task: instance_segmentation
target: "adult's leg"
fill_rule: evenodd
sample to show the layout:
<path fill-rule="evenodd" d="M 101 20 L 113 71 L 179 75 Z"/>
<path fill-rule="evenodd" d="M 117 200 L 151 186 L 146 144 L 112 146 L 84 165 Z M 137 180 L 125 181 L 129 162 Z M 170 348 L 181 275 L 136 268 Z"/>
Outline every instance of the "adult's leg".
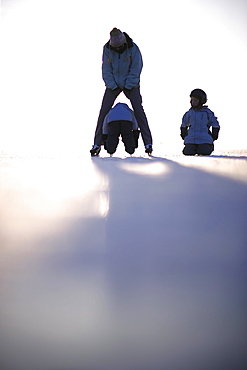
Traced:
<path fill-rule="evenodd" d="M 119 138 L 121 129 L 121 126 L 120 121 L 114 121 L 109 123 L 109 129 L 108 136 L 106 142 L 107 153 L 111 154 L 115 153 L 116 150 L 119 142 Z"/>
<path fill-rule="evenodd" d="M 104 119 L 106 115 L 112 107 L 114 102 L 119 94 L 121 93 L 121 89 L 119 88 L 115 90 L 112 90 L 108 88 L 106 88 L 103 98 L 101 108 L 100 110 L 94 137 L 94 144 L 99 146 L 103 144 L 102 137 L 102 127 Z"/>
<path fill-rule="evenodd" d="M 133 154 L 135 150 L 135 142 L 133 133 L 132 128 L 132 122 L 128 121 L 120 121 L 121 127 L 121 134 L 123 142 L 125 147 L 125 151 L 130 154 Z"/>
<path fill-rule="evenodd" d="M 188 155 L 191 156 L 197 154 L 197 144 L 185 144 L 183 151 L 182 151 L 184 155 Z"/>
<path fill-rule="evenodd" d="M 213 144 L 209 144 L 205 143 L 207 144 L 198 144 L 198 148 L 197 153 L 199 155 L 209 155 L 213 152 L 214 148 L 214 145 Z"/>
<path fill-rule="evenodd" d="M 147 118 L 142 105 L 142 98 L 140 93 L 140 89 L 139 87 L 131 89 L 127 94 L 125 91 L 125 95 L 130 99 L 134 113 L 140 129 L 141 130 L 141 134 L 144 144 L 145 145 L 152 144 L 152 137 Z"/>

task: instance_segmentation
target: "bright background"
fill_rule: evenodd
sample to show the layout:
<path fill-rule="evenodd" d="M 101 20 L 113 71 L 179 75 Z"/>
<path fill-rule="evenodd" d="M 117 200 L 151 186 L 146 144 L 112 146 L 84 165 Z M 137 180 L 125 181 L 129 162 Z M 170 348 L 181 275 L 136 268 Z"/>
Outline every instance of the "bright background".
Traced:
<path fill-rule="evenodd" d="M 92 144 L 98 115 L 105 87 L 101 75 L 102 46 L 108 41 L 110 30 L 115 26 L 127 32 L 140 49 L 143 55 L 144 65 L 141 77 L 141 90 L 144 108 L 148 118 L 154 141 L 154 148 L 168 152 L 181 153 L 183 145 L 179 132 L 182 116 L 189 108 L 189 94 L 193 88 L 202 88 L 208 94 L 208 104 L 218 118 L 221 126 L 220 137 L 216 144 L 216 149 L 246 149 L 246 93 L 247 79 L 246 75 L 247 55 L 247 2 L 243 0 L 179 0 L 175 2 L 163 0 L 154 0 L 150 2 L 127 0 L 123 3 L 117 3 L 113 1 L 53 0 L 2 0 L 1 9 L 1 81 L 2 93 L 0 150 L 4 153 L 21 154 L 87 154 Z M 117 101 L 127 102 L 122 93 Z"/>

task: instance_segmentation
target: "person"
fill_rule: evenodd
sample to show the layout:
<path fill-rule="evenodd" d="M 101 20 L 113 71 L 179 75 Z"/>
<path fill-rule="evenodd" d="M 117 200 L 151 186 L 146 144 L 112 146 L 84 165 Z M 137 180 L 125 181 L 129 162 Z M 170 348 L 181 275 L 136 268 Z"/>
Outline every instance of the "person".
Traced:
<path fill-rule="evenodd" d="M 102 143 L 102 126 L 105 117 L 113 105 L 118 95 L 123 92 L 130 101 L 138 124 L 145 147 L 145 152 L 151 154 L 153 149 L 152 146 L 152 137 L 147 118 L 142 105 L 142 98 L 140 92 L 140 76 L 143 65 L 142 56 L 138 47 L 132 40 L 126 32 L 123 32 L 114 27 L 110 33 L 110 40 L 103 46 L 103 51 L 102 75 L 106 87 L 96 127 L 94 139 L 94 144 L 90 151 L 92 156 L 99 155 Z"/>
<path fill-rule="evenodd" d="M 190 100 L 191 108 L 183 115 L 181 127 L 181 136 L 184 141 L 184 147 L 183 151 L 182 151 L 184 155 L 209 155 L 213 152 L 214 148 L 214 141 L 218 139 L 218 136 L 220 128 L 218 121 L 214 114 L 208 107 L 209 106 L 204 105 L 207 101 L 207 95 L 203 90 L 199 89 L 194 89 L 190 95 Z M 212 131 L 210 131 L 210 127 L 212 127 Z"/>
<path fill-rule="evenodd" d="M 127 104 L 121 103 L 117 103 L 107 114 L 103 122 L 102 137 L 104 142 L 104 146 L 107 151 L 110 155 L 114 154 L 117 148 L 119 141 L 120 134 L 125 147 L 125 151 L 130 154 L 133 154 L 135 150 L 138 146 L 138 139 L 139 135 L 138 124 L 133 112 Z"/>

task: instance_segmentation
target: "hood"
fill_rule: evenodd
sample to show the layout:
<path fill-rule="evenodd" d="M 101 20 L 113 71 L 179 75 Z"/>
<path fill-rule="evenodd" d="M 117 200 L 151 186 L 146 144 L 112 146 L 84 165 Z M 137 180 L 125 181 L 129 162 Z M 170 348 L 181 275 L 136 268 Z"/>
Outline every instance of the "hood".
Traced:
<path fill-rule="evenodd" d="M 114 110 L 115 107 L 119 107 L 120 106 L 125 108 L 130 109 L 128 105 L 125 103 L 118 102 L 113 108 Z"/>

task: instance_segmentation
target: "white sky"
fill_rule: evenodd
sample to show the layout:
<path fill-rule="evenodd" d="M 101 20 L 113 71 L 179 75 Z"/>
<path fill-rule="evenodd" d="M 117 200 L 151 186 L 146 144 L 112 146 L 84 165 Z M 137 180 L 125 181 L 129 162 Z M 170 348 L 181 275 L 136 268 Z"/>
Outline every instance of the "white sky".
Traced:
<path fill-rule="evenodd" d="M 162 145 L 166 150 L 180 153 L 184 145 L 178 133 L 182 116 L 189 108 L 189 92 L 195 88 L 202 88 L 208 94 L 208 104 L 218 118 L 221 126 L 220 138 L 216 143 L 216 149 L 246 149 L 247 126 L 245 110 L 247 78 L 246 72 L 247 58 L 247 2 L 243 0 L 220 0 L 216 1 L 200 0 L 179 0 L 175 2 L 156 0 L 149 2 L 128 0 L 116 8 L 116 3 L 112 1 L 93 1 L 86 3 L 82 0 L 2 0 L 1 13 L 1 85 L 2 89 L 1 106 L 1 130 L 0 147 L 3 152 L 44 154 L 55 153 L 79 153 L 88 152 L 92 144 L 97 119 L 105 87 L 101 75 L 101 61 L 103 45 L 108 41 L 110 29 L 117 27 L 129 34 L 138 45 L 143 55 L 144 66 L 141 78 L 141 90 L 144 108 L 148 118 L 154 141 L 154 148 Z M 117 101 L 126 101 L 122 93 Z"/>

